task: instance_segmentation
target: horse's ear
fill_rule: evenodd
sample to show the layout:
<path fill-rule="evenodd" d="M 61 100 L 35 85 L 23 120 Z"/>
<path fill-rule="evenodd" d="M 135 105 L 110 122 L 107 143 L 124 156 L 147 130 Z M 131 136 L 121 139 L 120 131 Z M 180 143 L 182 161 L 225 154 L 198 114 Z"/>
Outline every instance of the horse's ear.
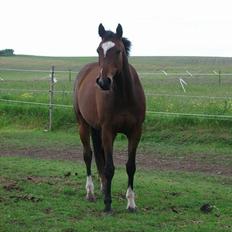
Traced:
<path fill-rule="evenodd" d="M 121 24 L 118 24 L 116 31 L 117 36 L 120 38 L 122 38 L 123 30 Z"/>
<path fill-rule="evenodd" d="M 99 36 L 103 38 L 104 35 L 106 31 L 105 30 L 104 26 L 101 24 L 103 23 L 99 24 L 98 31 Z"/>

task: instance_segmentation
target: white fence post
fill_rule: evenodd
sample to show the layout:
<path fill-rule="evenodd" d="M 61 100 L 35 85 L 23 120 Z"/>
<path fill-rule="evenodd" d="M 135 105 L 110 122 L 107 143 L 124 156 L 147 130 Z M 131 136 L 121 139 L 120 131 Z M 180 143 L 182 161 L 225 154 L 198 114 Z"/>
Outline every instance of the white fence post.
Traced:
<path fill-rule="evenodd" d="M 52 121 L 53 107 L 54 101 L 53 103 L 54 95 L 54 66 L 52 66 L 50 77 L 50 87 L 49 91 L 50 95 L 49 100 L 49 124 L 48 128 L 50 132 L 52 129 Z"/>

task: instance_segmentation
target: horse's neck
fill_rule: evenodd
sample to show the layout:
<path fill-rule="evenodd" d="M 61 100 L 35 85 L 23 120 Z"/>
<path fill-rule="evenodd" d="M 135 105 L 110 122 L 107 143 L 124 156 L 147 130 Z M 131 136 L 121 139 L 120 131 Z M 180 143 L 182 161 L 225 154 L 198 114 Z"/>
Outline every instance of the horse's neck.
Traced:
<path fill-rule="evenodd" d="M 119 74 L 118 75 L 116 79 L 116 85 L 117 85 L 115 89 L 115 101 L 120 104 L 124 105 L 132 104 L 133 106 L 134 100 L 134 88 L 131 74 L 128 61 L 127 58 L 126 59 L 123 64 L 123 69 L 121 73 Z"/>

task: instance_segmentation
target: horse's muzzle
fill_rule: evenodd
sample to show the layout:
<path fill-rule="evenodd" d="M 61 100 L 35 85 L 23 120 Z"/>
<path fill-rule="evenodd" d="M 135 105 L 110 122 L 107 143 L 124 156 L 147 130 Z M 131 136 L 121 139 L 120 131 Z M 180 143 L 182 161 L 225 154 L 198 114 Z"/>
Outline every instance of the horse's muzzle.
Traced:
<path fill-rule="evenodd" d="M 111 84 L 111 79 L 108 77 L 104 78 L 100 78 L 100 77 L 96 79 L 96 82 L 99 87 L 103 90 L 110 90 Z"/>

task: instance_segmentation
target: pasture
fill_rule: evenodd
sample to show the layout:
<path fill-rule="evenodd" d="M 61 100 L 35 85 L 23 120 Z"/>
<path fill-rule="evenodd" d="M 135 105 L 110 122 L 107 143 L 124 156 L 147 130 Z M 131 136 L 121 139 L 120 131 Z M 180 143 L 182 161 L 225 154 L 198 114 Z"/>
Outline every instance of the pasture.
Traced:
<path fill-rule="evenodd" d="M 123 167 L 126 157 L 125 151 L 127 146 L 125 137 L 119 135 L 116 140 L 114 157 L 117 167 L 113 183 L 114 214 L 108 217 L 102 213 L 102 198 L 98 187 L 96 170 L 94 172 L 98 202 L 92 204 L 85 201 L 85 176 L 84 165 L 80 164 L 82 158 L 80 142 L 77 133 L 72 108 L 54 107 L 53 132 L 46 132 L 48 117 L 48 106 L 15 103 L 0 101 L 0 131 L 1 135 L 0 148 L 0 201 L 2 205 L 0 231 L 141 231 L 231 231 L 231 207 L 230 200 L 232 196 L 231 188 L 232 164 L 231 150 L 232 142 L 232 119 L 228 118 L 232 115 L 232 76 L 222 74 L 231 73 L 232 58 L 173 57 L 131 57 L 130 61 L 136 68 L 140 74 L 147 98 L 147 111 L 157 112 L 147 114 L 143 135 L 138 152 L 138 171 L 135 178 L 136 201 L 139 209 L 136 214 L 128 214 L 125 209 L 126 173 Z M 14 71 L 0 70 L 0 99 L 30 102 L 49 103 L 49 69 L 55 64 L 57 82 L 55 86 L 54 104 L 72 105 L 72 91 L 75 74 L 85 63 L 97 60 L 93 57 L 75 58 L 64 58 L 21 56 L 0 57 L 0 68 L 35 70 L 38 71 Z M 199 209 L 208 202 L 213 209 L 207 214 Z M 202 73 L 217 73 L 221 70 L 220 83 L 218 75 L 201 76 Z M 180 77 L 187 82 L 184 92 L 179 81 Z M 190 76 L 186 71 L 199 75 Z M 196 116 L 206 113 L 207 117 Z M 168 72 L 167 77 L 162 71 Z M 67 72 L 57 72 L 63 70 Z"/>
<path fill-rule="evenodd" d="M 117 231 L 121 232 L 162 231 L 206 231 L 231 231 L 232 226 L 231 221 L 231 198 L 232 196 L 231 185 L 232 178 L 209 176 L 199 174 L 151 171 L 138 170 L 136 176 L 136 197 L 139 209 L 136 213 L 130 214 L 125 209 L 126 200 L 125 195 L 127 178 L 124 170 L 118 168 L 113 182 L 113 202 L 114 211 L 112 215 L 105 215 L 102 211 L 102 197 L 99 190 L 100 186 L 97 182 L 97 175 L 95 170 L 94 181 L 96 185 L 97 203 L 92 203 L 85 201 L 85 191 L 83 187 L 85 184 L 85 169 L 79 164 L 71 162 L 45 160 L 25 158 L 0 157 L 1 166 L 0 175 L 1 210 L 0 212 L 1 220 L 0 225 L 1 231 L 7 232 L 16 231 L 61 231 L 65 232 L 86 231 Z M 210 210 L 201 210 L 201 207 L 206 204 L 210 204 Z"/>
<path fill-rule="evenodd" d="M 181 117 L 196 118 L 194 114 L 207 116 L 204 118 L 217 118 L 218 114 L 220 119 L 225 119 L 232 116 L 232 107 L 231 92 L 232 76 L 226 74 L 231 73 L 230 67 L 232 62 L 232 58 L 211 58 L 189 57 L 133 57 L 129 60 L 136 68 L 140 74 L 147 98 L 147 111 L 149 111 L 149 118 L 152 114 L 170 118 L 170 114 L 176 114 Z M 74 58 L 59 58 L 43 57 L 21 56 L 14 56 L 12 57 L 1 57 L 0 68 L 35 70 L 31 72 L 25 71 L 26 72 L 0 70 L 1 83 L 0 94 L 0 99 L 40 102 L 48 104 L 49 99 L 49 71 L 52 65 L 55 65 L 55 76 L 58 81 L 55 85 L 55 104 L 59 104 L 72 105 L 72 96 L 73 82 L 78 71 L 85 63 L 96 61 L 96 57 Z M 184 86 L 186 92 L 181 88 L 180 78 L 188 84 Z M 194 74 L 192 77 L 188 73 Z M 167 77 L 164 73 L 168 73 Z M 70 122 L 70 118 L 66 121 Z M 66 72 L 59 72 L 62 70 Z M 221 73 L 219 78 L 219 71 Z"/>

